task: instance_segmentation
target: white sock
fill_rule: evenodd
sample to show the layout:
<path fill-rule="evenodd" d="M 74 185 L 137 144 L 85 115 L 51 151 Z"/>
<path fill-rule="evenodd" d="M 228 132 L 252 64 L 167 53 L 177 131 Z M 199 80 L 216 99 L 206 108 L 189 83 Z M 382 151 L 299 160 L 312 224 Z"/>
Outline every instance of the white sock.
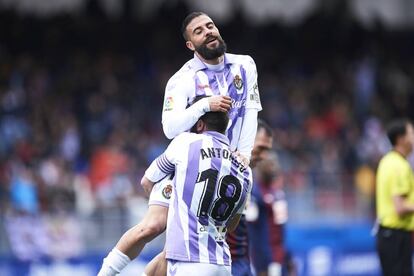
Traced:
<path fill-rule="evenodd" d="M 99 270 L 98 276 L 114 276 L 119 273 L 120 273 L 123 268 L 129 264 L 131 260 L 130 261 L 129 257 L 116 248 L 113 248 L 112 250 L 103 261 L 103 264 L 100 271 Z"/>

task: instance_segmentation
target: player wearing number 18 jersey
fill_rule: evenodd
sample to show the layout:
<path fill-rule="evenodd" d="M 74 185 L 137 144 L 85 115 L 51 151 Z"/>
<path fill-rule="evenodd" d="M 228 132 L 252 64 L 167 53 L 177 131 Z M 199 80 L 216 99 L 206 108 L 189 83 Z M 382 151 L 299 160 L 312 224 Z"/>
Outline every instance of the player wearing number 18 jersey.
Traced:
<path fill-rule="evenodd" d="M 230 275 L 231 258 L 229 248 L 225 240 L 227 229 L 231 230 L 235 227 L 244 208 L 247 196 L 251 189 L 252 178 L 251 169 L 238 162 L 231 152 L 228 138 L 223 134 L 228 123 L 221 124 L 221 128 L 215 129 L 214 124 L 209 125 L 209 119 L 213 118 L 213 123 L 225 113 L 217 112 L 208 112 L 200 118 L 197 124 L 197 131 L 203 134 L 187 133 L 181 134 L 174 139 L 163 154 L 155 160 L 147 170 L 145 176 L 150 182 L 154 183 L 174 172 L 175 176 L 169 208 L 167 227 L 166 248 L 166 257 L 168 261 L 168 274 L 183 275 L 189 275 L 197 269 L 197 275 Z"/>

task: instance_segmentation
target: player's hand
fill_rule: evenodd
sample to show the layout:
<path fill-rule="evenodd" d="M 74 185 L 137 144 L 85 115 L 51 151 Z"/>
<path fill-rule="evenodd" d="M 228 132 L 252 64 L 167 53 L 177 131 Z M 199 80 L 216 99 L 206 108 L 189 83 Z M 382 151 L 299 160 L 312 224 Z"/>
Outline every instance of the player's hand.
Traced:
<path fill-rule="evenodd" d="M 214 111 L 226 112 L 230 110 L 231 106 L 231 98 L 228 96 L 210 96 L 212 97 L 208 97 L 209 107 L 210 105 L 210 111 L 216 112 Z"/>
<path fill-rule="evenodd" d="M 248 158 L 240 153 L 241 152 L 236 151 L 234 153 L 233 151 L 233 155 L 237 158 L 235 159 L 240 163 L 246 168 L 249 166 L 250 162 L 249 158 Z"/>

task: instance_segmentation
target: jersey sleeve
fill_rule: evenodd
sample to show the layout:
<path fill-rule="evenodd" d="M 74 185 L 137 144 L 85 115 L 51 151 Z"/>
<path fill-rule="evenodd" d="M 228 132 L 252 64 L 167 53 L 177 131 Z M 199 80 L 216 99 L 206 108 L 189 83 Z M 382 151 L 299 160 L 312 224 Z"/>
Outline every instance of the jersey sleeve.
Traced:
<path fill-rule="evenodd" d="M 410 183 L 407 178 L 408 176 L 404 167 L 403 164 L 393 164 L 393 165 L 389 167 L 390 176 L 389 174 L 388 176 L 388 180 L 390 184 L 392 196 L 403 196 L 408 194 L 410 190 Z"/>
<path fill-rule="evenodd" d="M 249 56 L 246 65 L 245 64 L 246 71 L 247 77 L 246 75 L 247 81 L 247 92 L 246 107 L 247 109 L 252 108 L 258 110 L 256 111 L 261 111 L 262 109 L 259 92 L 257 79 L 258 77 L 256 65 L 253 59 Z"/>
<path fill-rule="evenodd" d="M 258 122 L 257 124 L 258 111 L 255 109 L 246 109 L 242 126 L 239 140 L 237 149 L 242 155 L 246 157 L 250 160 L 251 154 L 254 145 L 255 137 L 257 132 L 257 128 Z"/>
<path fill-rule="evenodd" d="M 188 104 L 188 100 L 191 96 L 194 88 L 194 80 L 184 74 L 175 74 L 168 82 L 166 87 L 162 115 L 162 120 L 163 130 L 167 138 L 171 139 L 177 136 L 177 135 L 190 129 L 204 113 L 209 111 L 209 106 L 208 99 L 203 99 L 188 108 L 186 108 Z"/>
<path fill-rule="evenodd" d="M 175 171 L 175 166 L 178 162 L 178 158 L 177 153 L 181 152 L 182 140 L 183 140 L 181 136 L 177 136 L 169 145 L 165 151 L 158 157 L 152 162 L 145 172 L 145 177 L 147 177 L 150 181 L 155 183 L 161 180 L 168 175 L 169 175 Z"/>

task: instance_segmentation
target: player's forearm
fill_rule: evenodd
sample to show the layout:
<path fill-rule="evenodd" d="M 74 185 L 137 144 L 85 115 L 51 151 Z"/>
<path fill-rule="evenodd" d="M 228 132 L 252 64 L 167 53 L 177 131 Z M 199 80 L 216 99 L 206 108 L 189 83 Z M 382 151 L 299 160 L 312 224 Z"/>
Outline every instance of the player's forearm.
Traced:
<path fill-rule="evenodd" d="M 202 99 L 188 108 L 184 110 L 180 110 L 170 111 L 168 113 L 164 113 L 162 123 L 164 132 L 167 138 L 171 139 L 183 132 L 189 130 L 205 112 L 208 112 L 210 107 L 207 99 Z"/>

